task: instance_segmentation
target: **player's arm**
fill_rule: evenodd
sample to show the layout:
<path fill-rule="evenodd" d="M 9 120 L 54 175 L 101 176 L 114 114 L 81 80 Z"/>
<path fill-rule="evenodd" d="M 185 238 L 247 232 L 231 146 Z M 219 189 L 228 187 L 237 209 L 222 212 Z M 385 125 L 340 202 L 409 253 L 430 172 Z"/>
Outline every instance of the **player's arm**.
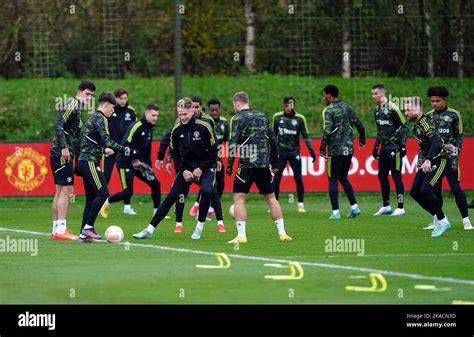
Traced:
<path fill-rule="evenodd" d="M 97 119 L 97 131 L 102 142 L 102 144 L 106 144 L 104 146 L 110 148 L 117 152 L 119 151 L 121 152 L 125 152 L 125 146 L 119 144 L 111 139 L 108 127 L 107 122 L 104 117 L 101 117 Z"/>
<path fill-rule="evenodd" d="M 62 158 L 68 160 L 69 160 L 70 156 L 68 148 L 65 135 L 64 126 L 71 117 L 75 112 L 75 109 L 77 105 L 77 101 L 73 100 L 66 108 L 58 111 L 58 116 L 54 125 L 55 129 L 56 137 L 58 141 L 60 146 L 64 153 L 61 156 L 69 158 Z M 65 152 L 68 152 L 67 156 Z"/>
<path fill-rule="evenodd" d="M 441 141 L 433 125 L 431 125 L 424 127 L 424 129 L 425 133 L 430 142 L 430 146 L 427 157 L 424 159 L 429 161 L 432 162 L 434 157 L 435 157 L 440 154 L 441 148 Z"/>
<path fill-rule="evenodd" d="M 178 130 L 178 126 L 175 126 L 172 130 L 170 138 L 170 142 L 169 146 L 171 155 L 174 162 L 176 172 L 180 172 L 182 169 L 183 163 L 180 151 L 180 145 L 181 140 L 180 139 Z"/>
<path fill-rule="evenodd" d="M 275 135 L 272 129 L 272 125 L 268 119 L 267 133 L 266 137 L 267 136 L 269 141 L 270 147 L 270 165 L 275 173 L 278 168 L 278 156 L 277 143 Z"/>
<path fill-rule="evenodd" d="M 357 128 L 359 135 L 359 146 L 364 146 L 366 142 L 365 129 L 364 125 L 363 124 L 360 119 L 359 119 L 355 113 L 352 108 L 350 108 L 350 112 L 351 120 L 350 119 L 351 124 Z"/>
<path fill-rule="evenodd" d="M 138 151 L 131 151 L 130 156 L 132 162 L 139 160 L 141 161 L 142 159 L 140 155 L 141 153 L 145 153 L 145 149 L 146 145 L 145 143 L 140 143 L 138 140 L 138 136 L 141 132 L 143 127 L 142 127 L 141 123 L 133 122 L 127 129 L 125 133 L 122 141 L 122 145 L 136 150 Z"/>
<path fill-rule="evenodd" d="M 276 112 L 273 116 L 272 122 L 273 128 L 273 130 L 275 137 L 278 137 L 279 134 L 278 129 L 278 123 L 276 121 L 277 118 L 276 117 L 277 113 Z"/>
<path fill-rule="evenodd" d="M 303 123 L 301 126 L 300 132 L 302 137 L 304 140 L 310 154 L 313 160 L 313 163 L 316 159 L 316 156 L 311 142 L 311 138 L 310 137 L 306 119 L 304 116 L 301 116 Z"/>
<path fill-rule="evenodd" d="M 213 130 L 205 124 L 203 128 L 204 134 L 203 132 L 204 143 L 206 146 L 206 154 L 202 160 L 199 164 L 198 167 L 203 171 L 212 167 L 216 163 L 217 159 L 217 145 Z"/>
<path fill-rule="evenodd" d="M 239 124 L 238 121 L 238 115 L 234 115 L 236 116 L 233 116 L 230 122 L 230 135 L 229 144 L 228 159 L 228 163 L 226 171 L 228 175 L 232 175 L 232 170 L 233 164 L 235 160 L 236 154 L 237 152 L 238 142 L 240 138 Z"/>
<path fill-rule="evenodd" d="M 463 127 L 462 118 L 460 114 L 455 114 L 455 118 L 453 120 L 453 135 L 455 140 L 455 144 L 458 150 L 458 154 L 459 154 L 462 148 L 463 142 Z"/>
<path fill-rule="evenodd" d="M 325 108 L 322 113 L 322 119 L 323 131 L 320 148 L 320 155 L 324 157 L 326 157 L 326 150 L 327 144 L 328 144 L 332 133 L 333 123 L 333 117 L 328 108 Z"/>
<path fill-rule="evenodd" d="M 160 144 L 159 149 L 157 155 L 158 160 L 164 160 L 165 154 L 168 147 L 170 143 L 171 135 L 171 130 L 173 129 L 169 129 L 160 141 Z"/>

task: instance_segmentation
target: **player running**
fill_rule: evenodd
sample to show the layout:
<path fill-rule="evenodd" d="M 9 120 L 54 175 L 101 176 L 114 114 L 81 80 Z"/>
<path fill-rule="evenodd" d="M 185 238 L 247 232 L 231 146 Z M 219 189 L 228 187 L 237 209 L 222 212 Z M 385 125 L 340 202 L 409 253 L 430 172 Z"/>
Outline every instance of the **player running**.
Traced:
<path fill-rule="evenodd" d="M 406 142 L 408 135 L 408 130 L 407 121 L 397 105 L 387 99 L 385 92 L 385 88 L 383 84 L 377 84 L 372 87 L 371 92 L 372 97 L 377 104 L 374 110 L 374 115 L 377 128 L 377 136 L 372 153 L 373 157 L 378 160 L 378 177 L 381 188 L 383 206 L 373 215 L 378 216 L 383 215 L 400 216 L 405 215 L 404 204 L 404 186 L 401 173 L 402 164 L 402 160 L 406 153 Z M 390 205 L 390 188 L 389 175 L 390 171 L 395 185 L 398 205 L 393 212 Z M 378 149 L 381 144 L 381 150 Z"/>
<path fill-rule="evenodd" d="M 277 145 L 269 118 L 264 114 L 249 107 L 249 95 L 242 91 L 233 95 L 233 104 L 236 114 L 231 120 L 231 136 L 229 142 L 229 152 L 228 165 L 226 171 L 228 175 L 232 175 L 233 165 L 238 150 L 239 162 L 233 185 L 235 214 L 238 235 L 228 243 L 247 243 L 246 228 L 247 214 L 245 204 L 246 197 L 254 182 L 263 196 L 270 210 L 271 217 L 274 221 L 278 231 L 280 241 L 288 242 L 293 240 L 286 234 L 281 207 L 273 191 L 272 176 L 270 170 L 270 164 L 274 174 L 277 170 L 278 160 Z"/>
<path fill-rule="evenodd" d="M 295 107 L 296 101 L 294 97 L 290 96 L 283 99 L 283 104 L 284 110 L 280 112 L 275 113 L 273 117 L 273 129 L 277 140 L 278 150 L 278 170 L 275 174 L 273 183 L 276 198 L 278 199 L 279 195 L 279 188 L 283 172 L 288 162 L 293 172 L 294 179 L 297 187 L 298 203 L 298 212 L 302 213 L 306 212 L 304 206 L 304 187 L 301 170 L 300 141 L 300 135 L 304 139 L 313 163 L 316 159 L 316 155 L 312 146 L 307 124 L 305 116 L 295 111 Z"/>
<path fill-rule="evenodd" d="M 101 238 L 94 228 L 95 221 L 103 204 L 109 196 L 109 192 L 105 177 L 99 166 L 99 162 L 106 147 L 116 152 L 121 151 L 128 157 L 131 153 L 136 154 L 130 148 L 119 144 L 110 139 L 108 127 L 108 119 L 112 114 L 116 105 L 115 97 L 111 93 L 105 92 L 99 96 L 97 112 L 90 115 L 82 131 L 82 137 L 79 156 L 77 164 L 78 172 L 83 179 L 84 189 L 86 198 L 81 229 L 81 233 L 79 237 L 81 242 L 91 242 L 95 239 Z"/>
<path fill-rule="evenodd" d="M 430 119 L 422 112 L 422 102 L 420 97 L 408 97 L 405 102 L 405 114 L 413 124 L 413 133 L 419 145 L 419 149 L 418 170 L 415 176 L 410 192 L 410 194 L 419 204 L 423 208 L 432 215 L 436 216 L 436 223 L 432 232 L 432 237 L 439 237 L 451 227 L 443 212 L 441 204 L 435 193 L 438 184 L 441 184 L 443 177 L 449 169 L 447 162 L 448 155 L 443 143 L 437 133 L 434 125 Z"/>
<path fill-rule="evenodd" d="M 122 153 L 117 154 L 117 167 L 119 170 L 123 191 L 110 196 L 105 202 L 101 210 L 101 214 L 104 218 L 108 218 L 108 213 L 109 204 L 130 198 L 133 194 L 133 186 L 134 178 L 137 177 L 151 188 L 151 193 L 153 201 L 154 213 L 158 209 L 161 199 L 161 186 L 152 169 L 151 156 L 151 151 L 153 135 L 153 129 L 156 125 L 159 114 L 159 110 L 156 105 L 150 104 L 145 109 L 144 116 L 138 121 L 130 125 L 124 136 L 121 144 L 133 148 L 139 152 L 134 155 L 126 156 Z"/>
<path fill-rule="evenodd" d="M 56 240 L 75 240 L 79 238 L 67 229 L 67 219 L 70 197 L 74 192 L 74 172 L 73 161 L 78 158 L 80 147 L 80 136 L 82 124 L 82 112 L 90 103 L 96 89 L 95 85 L 89 81 L 82 81 L 79 85 L 76 96 L 59 109 L 57 119 L 55 123 L 55 135 L 52 141 L 50 151 L 50 163 L 56 188 L 55 196 L 52 203 L 53 219 L 53 223 L 51 239 Z"/>
<path fill-rule="evenodd" d="M 460 179 L 459 158 L 463 141 L 463 127 L 461 114 L 457 111 L 447 106 L 447 97 L 450 95 L 448 89 L 442 86 L 432 86 L 427 90 L 427 95 L 430 99 L 431 105 L 433 109 L 427 113 L 435 126 L 438 134 L 445 145 L 450 145 L 452 150 L 447 160 L 447 166 L 446 177 L 452 192 L 454 194 L 457 206 L 461 214 L 463 225 L 465 230 L 469 230 L 473 229 L 469 217 L 466 197 L 460 186 Z M 436 193 L 442 207 L 443 203 L 441 190 L 443 185 L 441 183 L 437 186 Z M 434 229 L 435 220 L 434 222 L 425 229 Z"/>
<path fill-rule="evenodd" d="M 338 191 L 338 182 L 341 183 L 351 205 L 351 209 L 347 217 L 352 219 L 362 213 L 357 203 L 352 186 L 348 178 L 348 173 L 354 151 L 353 138 L 353 125 L 357 128 L 359 135 L 359 148 L 364 147 L 366 142 L 365 135 L 365 129 L 362 123 L 356 115 L 351 106 L 343 102 L 338 99 L 339 89 L 334 85 L 327 85 L 323 90 L 323 98 L 327 106 L 323 111 L 323 134 L 321 142 L 320 151 L 321 156 L 327 159 L 327 171 L 329 182 L 329 192 L 332 208 L 332 213 L 329 219 L 341 219 L 339 210 Z"/>
<path fill-rule="evenodd" d="M 180 121 L 174 127 L 171 134 L 170 149 L 177 172 L 174 182 L 168 195 L 162 203 L 146 228 L 140 232 L 132 236 L 137 239 L 144 239 L 151 238 L 157 226 L 165 217 L 174 203 L 189 189 L 190 184 L 195 183 L 200 184 L 201 194 L 201 201 L 199 209 L 197 225 L 191 239 L 200 239 L 210 202 L 211 193 L 214 188 L 215 174 L 215 169 L 217 158 L 217 144 L 214 136 L 214 132 L 210 124 L 195 117 L 192 110 L 192 102 L 190 98 L 185 97 L 177 102 L 178 117 Z"/>

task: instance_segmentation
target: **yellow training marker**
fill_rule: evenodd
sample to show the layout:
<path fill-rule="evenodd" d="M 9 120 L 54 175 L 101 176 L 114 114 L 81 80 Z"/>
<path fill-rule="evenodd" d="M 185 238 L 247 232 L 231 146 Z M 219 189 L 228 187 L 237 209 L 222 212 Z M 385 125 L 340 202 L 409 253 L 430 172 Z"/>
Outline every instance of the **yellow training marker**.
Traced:
<path fill-rule="evenodd" d="M 231 265 L 230 259 L 228 257 L 225 253 L 216 253 L 215 255 L 218 261 L 219 261 L 219 265 L 196 265 L 197 268 L 208 269 L 225 269 L 230 267 Z"/>
<path fill-rule="evenodd" d="M 452 304 L 456 304 L 469 305 L 474 305 L 474 301 L 470 301 L 458 300 L 453 300 Z"/>
<path fill-rule="evenodd" d="M 263 265 L 267 267 L 280 268 L 289 268 L 291 273 L 290 275 L 265 275 L 266 280 L 267 279 L 278 280 L 298 280 L 303 279 L 304 275 L 304 272 L 302 267 L 300 263 L 296 262 L 291 262 L 287 265 L 277 264 L 265 264 Z"/>
<path fill-rule="evenodd" d="M 371 287 L 348 286 L 344 287 L 347 291 L 368 292 L 384 292 L 387 288 L 387 283 L 383 275 L 379 273 L 369 273 L 369 278 L 371 282 Z M 378 283 L 380 283 L 380 288 L 378 288 Z"/>

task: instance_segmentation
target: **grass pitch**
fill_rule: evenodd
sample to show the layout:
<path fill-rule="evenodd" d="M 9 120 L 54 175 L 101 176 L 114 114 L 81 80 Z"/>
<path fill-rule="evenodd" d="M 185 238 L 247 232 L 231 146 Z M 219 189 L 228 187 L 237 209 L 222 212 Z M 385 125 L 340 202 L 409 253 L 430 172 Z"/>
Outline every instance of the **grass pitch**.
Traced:
<path fill-rule="evenodd" d="M 287 232 L 295 240 L 290 243 L 279 242 L 276 229 L 259 195 L 249 195 L 247 231 L 249 242 L 236 247 L 226 242 L 236 235 L 235 225 L 227 212 L 231 203 L 231 195 L 225 195 L 223 201 L 227 233 L 217 233 L 215 219 L 207 222 L 201 240 L 190 240 L 195 223 L 187 213 L 196 196 L 190 195 L 187 201 L 183 234 L 174 234 L 174 218 L 162 221 L 151 240 L 134 240 L 131 235 L 146 227 L 152 212 L 151 200 L 146 196 L 134 196 L 132 203 L 139 216 L 123 215 L 121 204 L 112 204 L 108 219 L 97 218 L 96 229 L 102 234 L 108 225 L 120 225 L 125 231 L 125 244 L 96 243 L 85 244 L 69 241 L 51 241 L 48 234 L 50 230 L 50 198 L 0 198 L 0 240 L 15 239 L 38 239 L 38 256 L 27 253 L 0 252 L 0 303 L 171 303 L 175 304 L 210 303 L 398 303 L 451 303 L 455 300 L 474 301 L 474 231 L 463 230 L 460 216 L 453 199 L 446 194 L 445 209 L 453 228 L 440 238 L 430 238 L 430 231 L 421 229 L 430 221 L 430 217 L 409 198 L 406 204 L 407 216 L 393 218 L 371 216 L 380 207 L 379 194 L 358 193 L 358 201 L 363 213 L 359 218 L 329 221 L 330 205 L 327 194 L 307 194 L 305 200 L 306 214 L 297 213 L 296 203 L 289 203 L 289 194 L 282 194 L 280 200 L 283 208 Z M 265 279 L 265 275 L 288 274 L 288 270 L 265 267 L 265 263 L 285 263 L 289 261 L 300 261 L 304 269 L 304 278 L 300 280 L 277 281 Z M 344 290 L 347 285 L 370 286 L 369 272 L 381 272 L 388 283 L 387 291 L 382 292 L 356 292 Z M 339 239 L 360 239 L 364 249 L 362 257 L 355 252 L 339 252 L 329 243 Z M 83 196 L 70 206 L 69 228 L 77 232 L 84 204 Z M 231 268 L 213 270 L 196 268 L 196 264 L 218 264 L 213 253 L 226 253 L 231 261 Z M 341 214 L 345 215 L 349 209 L 345 196 L 340 194 Z M 436 286 L 430 290 L 415 289 L 416 284 Z"/>

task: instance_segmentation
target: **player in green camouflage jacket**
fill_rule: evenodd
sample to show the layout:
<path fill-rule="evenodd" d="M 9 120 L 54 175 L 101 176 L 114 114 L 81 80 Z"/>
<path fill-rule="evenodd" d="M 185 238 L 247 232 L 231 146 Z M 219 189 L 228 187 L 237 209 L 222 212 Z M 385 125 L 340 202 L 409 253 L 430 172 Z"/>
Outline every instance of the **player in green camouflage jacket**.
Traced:
<path fill-rule="evenodd" d="M 378 160 L 378 177 L 381 187 L 383 206 L 373 215 L 378 216 L 383 215 L 400 216 L 405 215 L 404 204 L 404 187 L 401 172 L 403 158 L 406 154 L 406 149 L 405 145 L 408 134 L 408 128 L 406 120 L 403 114 L 397 105 L 387 99 L 385 92 L 385 88 L 383 84 L 377 84 L 372 87 L 371 92 L 372 97 L 377 104 L 374 110 L 374 116 L 377 128 L 377 138 L 372 153 L 373 157 Z M 390 206 L 390 190 L 389 175 L 390 171 L 395 185 L 398 205 L 393 212 Z M 378 149 L 381 144 L 381 150 Z"/>
<path fill-rule="evenodd" d="M 295 111 L 295 98 L 290 96 L 283 99 L 284 111 L 275 113 L 273 117 L 273 129 L 277 140 L 278 148 L 278 171 L 275 175 L 274 180 L 274 185 L 275 195 L 278 200 L 279 188 L 283 172 L 288 162 L 293 172 L 294 179 L 297 187 L 298 203 L 298 211 L 304 213 L 304 188 L 301 170 L 300 141 L 300 136 L 304 139 L 313 163 L 317 159 L 312 146 L 307 124 L 305 116 Z"/>
<path fill-rule="evenodd" d="M 461 188 L 460 182 L 459 156 L 461 151 L 463 139 L 463 128 L 461 115 L 458 111 L 448 107 L 446 102 L 449 92 L 447 88 L 440 86 L 433 86 L 428 89 L 427 95 L 430 99 L 432 110 L 428 112 L 434 125 L 437 129 L 437 133 L 446 145 L 450 144 L 453 151 L 450 152 L 447 163 L 448 169 L 446 175 L 449 185 L 455 197 L 456 203 L 462 217 L 464 229 L 469 230 L 473 228 L 469 218 L 466 196 Z M 442 184 L 438 184 L 436 194 L 442 206 L 443 202 L 441 190 Z"/>
<path fill-rule="evenodd" d="M 82 131 L 82 137 L 80 151 L 77 166 L 78 172 L 83 178 L 84 189 L 86 196 L 86 200 L 79 239 L 85 242 L 89 242 L 101 238 L 94 229 L 94 224 L 101 208 L 109 195 L 106 179 L 100 168 L 100 161 L 106 147 L 109 155 L 114 152 L 123 152 L 126 156 L 130 156 L 131 150 L 129 147 L 118 144 L 110 138 L 108 127 L 108 119 L 112 114 L 116 105 L 115 97 L 110 93 L 102 93 L 98 100 L 98 107 L 97 111 L 90 115 Z"/>
<path fill-rule="evenodd" d="M 51 239 L 56 240 L 76 240 L 77 236 L 67 229 L 67 217 L 70 197 L 74 192 L 74 172 L 73 161 L 76 160 L 79 154 L 80 142 L 80 136 L 82 125 L 82 112 L 89 104 L 96 88 L 92 82 L 88 81 L 82 81 L 79 85 L 75 98 L 69 100 L 59 107 L 56 121 L 54 125 L 55 129 L 55 135 L 51 143 L 50 154 L 50 163 L 54 180 L 56 187 L 55 195 L 52 203 L 53 215 L 53 223 Z"/>
<path fill-rule="evenodd" d="M 332 208 L 332 213 L 329 219 L 340 219 L 338 196 L 338 182 L 342 185 L 351 205 L 351 210 L 347 217 L 352 218 L 358 216 L 361 212 L 357 204 L 352 186 L 348 179 L 348 173 L 354 151 L 353 138 L 353 126 L 356 127 L 359 133 L 359 147 L 365 146 L 365 129 L 362 123 L 356 115 L 351 106 L 343 102 L 338 99 L 339 89 L 334 85 L 327 85 L 323 90 L 323 98 L 327 106 L 323 111 L 322 115 L 323 119 L 323 132 L 320 149 L 321 156 L 327 159 L 327 170 L 329 182 L 329 192 Z"/>
<path fill-rule="evenodd" d="M 226 171 L 229 177 L 232 173 L 234 160 L 239 154 L 239 162 L 233 185 L 235 217 L 238 232 L 237 237 L 228 242 L 235 244 L 248 242 L 245 229 L 247 217 L 245 202 L 246 197 L 254 182 L 270 208 L 270 213 L 277 227 L 280 241 L 286 242 L 293 240 L 285 233 L 284 222 L 280 205 L 273 192 L 272 176 L 270 170 L 270 164 L 274 174 L 277 170 L 277 145 L 269 118 L 264 114 L 249 107 L 249 95 L 242 91 L 233 95 L 233 104 L 236 114 L 231 120 L 230 128 L 231 132 L 229 143 L 228 165 Z"/>
<path fill-rule="evenodd" d="M 423 208 L 432 215 L 436 217 L 436 223 L 433 229 L 432 236 L 439 237 L 451 227 L 443 212 L 441 203 L 435 193 L 437 185 L 441 184 L 443 177 L 449 169 L 447 165 L 447 160 L 448 154 L 445 146 L 436 131 L 436 127 L 427 115 L 423 113 L 422 101 L 420 97 L 408 97 L 405 101 L 405 114 L 413 124 L 413 133 L 419 146 L 419 159 L 420 165 L 413 181 L 410 194 L 419 204 Z"/>

